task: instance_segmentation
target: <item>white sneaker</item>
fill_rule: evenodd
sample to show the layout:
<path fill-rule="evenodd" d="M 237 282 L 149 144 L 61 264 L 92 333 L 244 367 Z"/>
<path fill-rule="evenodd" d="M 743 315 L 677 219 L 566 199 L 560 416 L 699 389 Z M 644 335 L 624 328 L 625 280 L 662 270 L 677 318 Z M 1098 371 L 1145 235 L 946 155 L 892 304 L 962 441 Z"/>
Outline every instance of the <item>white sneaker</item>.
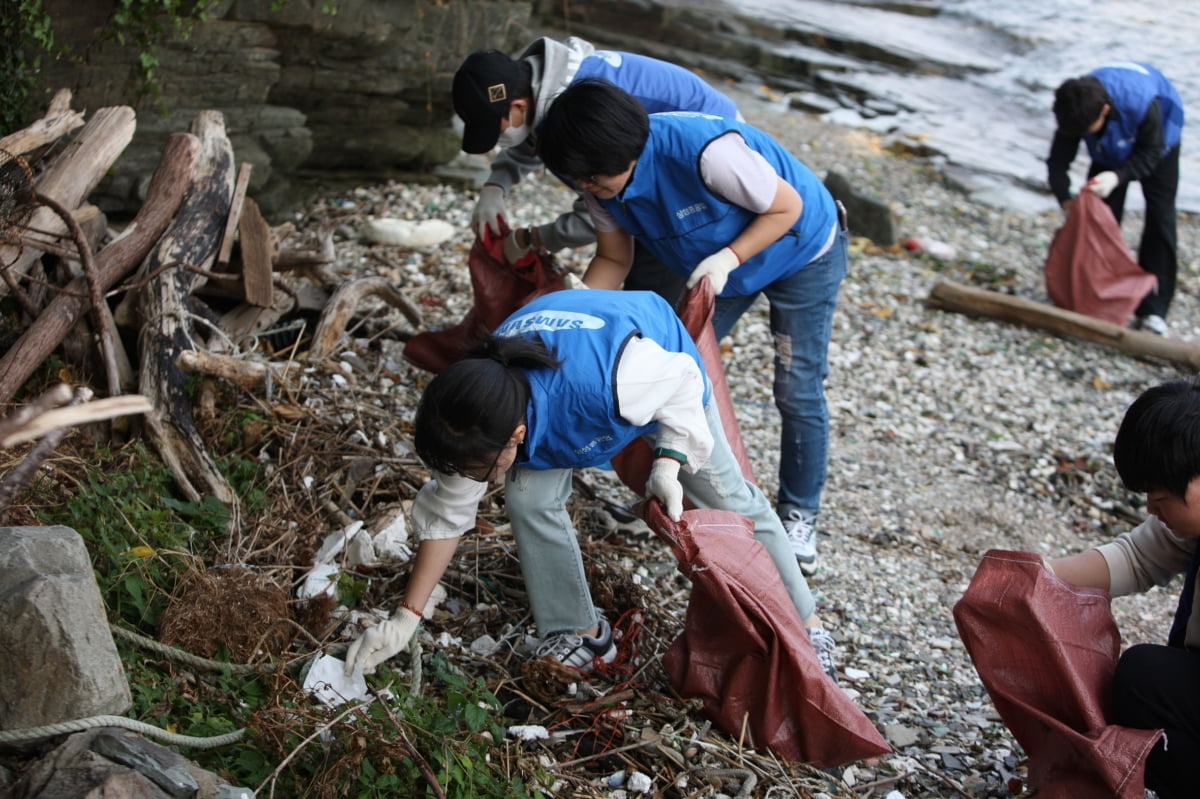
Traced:
<path fill-rule="evenodd" d="M 577 633 L 561 633 L 553 634 L 545 638 L 535 651 L 535 658 L 550 657 L 567 666 L 575 668 L 586 673 L 592 672 L 597 660 L 606 664 L 611 663 L 617 657 L 617 650 L 609 622 L 602 617 L 598 623 L 598 630 L 595 637 Z"/>
<path fill-rule="evenodd" d="M 804 515 L 800 510 L 791 510 L 786 519 L 782 520 L 794 554 L 802 572 L 806 576 L 812 576 L 817 572 L 816 530 L 813 519 Z"/>
<path fill-rule="evenodd" d="M 1163 317 L 1155 314 L 1151 314 L 1141 318 L 1140 323 L 1141 329 L 1155 334 L 1161 336 L 1166 336 L 1168 331 L 1167 323 Z"/>
<path fill-rule="evenodd" d="M 839 683 L 834 655 L 836 645 L 832 635 L 826 629 L 819 627 L 807 627 L 806 631 L 823 670 L 835 683 Z"/>

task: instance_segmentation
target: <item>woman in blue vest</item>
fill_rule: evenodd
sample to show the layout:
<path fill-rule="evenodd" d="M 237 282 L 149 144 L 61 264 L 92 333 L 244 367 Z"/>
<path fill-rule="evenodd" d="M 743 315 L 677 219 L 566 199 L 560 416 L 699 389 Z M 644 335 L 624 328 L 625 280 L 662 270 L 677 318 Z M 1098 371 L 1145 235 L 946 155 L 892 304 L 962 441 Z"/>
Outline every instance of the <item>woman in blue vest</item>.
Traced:
<path fill-rule="evenodd" d="M 616 654 L 611 628 L 593 605 L 574 528 L 566 507 L 574 469 L 603 465 L 638 436 L 650 440 L 655 455 L 646 489 L 678 521 L 685 495 L 696 507 L 734 510 L 755 522 L 755 536 L 768 550 L 827 673 L 834 675 L 832 636 L 820 626 L 811 592 L 790 550 L 784 530 L 763 493 L 745 477 L 726 439 L 710 384 L 693 341 L 669 304 L 655 293 L 581 290 L 557 291 L 535 299 L 513 315 L 472 354 L 436 375 L 424 392 L 415 417 L 414 448 L 435 476 L 419 491 L 410 517 L 420 544 L 404 600 L 391 619 L 366 631 L 348 650 L 347 674 L 360 665 L 367 672 L 408 645 L 424 606 L 455 553 L 460 537 L 475 526 L 476 511 L 489 483 L 504 478 L 506 502 L 532 612 L 542 643 L 536 653 L 588 672 L 598 658 L 609 663 Z"/>
<path fill-rule="evenodd" d="M 635 240 L 693 285 L 707 275 L 718 295 L 713 322 L 717 336 L 723 338 L 761 293 L 768 299 L 770 331 L 775 345 L 774 398 L 782 419 L 777 509 L 805 575 L 817 571 L 815 525 L 827 472 L 829 429 L 824 383 L 828 370 L 827 354 L 839 286 L 847 271 L 847 235 L 835 201 L 819 179 L 770 136 L 743 122 L 700 113 L 648 113 L 627 93 L 608 83 L 580 80 L 561 94 L 544 119 L 540 153 L 547 167 L 585 187 L 597 233 L 597 249 L 583 279 L 592 288 L 619 288 L 629 271 Z"/>
<path fill-rule="evenodd" d="M 1141 644 L 1130 647 L 1120 657 L 1113 680 L 1114 722 L 1135 729 L 1163 729 L 1166 733 L 1147 758 L 1146 783 L 1163 799 L 1180 799 L 1197 796 L 1195 764 L 1200 761 L 1200 613 L 1196 583 L 1200 556 L 1200 381 L 1172 381 L 1148 389 L 1127 409 L 1116 436 L 1112 459 L 1126 488 L 1146 494 L 1147 521 L 1110 543 L 1069 556 L 1047 561 L 1047 567 L 1068 584 L 1106 589 L 1115 597 L 1165 586 L 1178 574 L 1186 575 L 1167 645 Z"/>
<path fill-rule="evenodd" d="M 1179 178 L 1180 142 L 1185 113 L 1177 90 L 1159 70 L 1147 64 L 1127 62 L 1103 66 L 1085 76 L 1067 80 L 1056 90 L 1054 105 L 1057 127 L 1047 162 L 1049 186 L 1064 209 L 1071 201 L 1069 168 L 1083 139 L 1091 158 L 1086 188 L 1105 199 L 1119 223 L 1122 219 L 1128 184 L 1140 180 L 1145 201 L 1145 220 L 1137 258 L 1139 265 L 1157 278 L 1157 287 L 1146 296 L 1135 311 L 1134 326 L 1164 336 L 1167 332 L 1166 318 L 1176 289 L 1177 264 L 1176 200 Z"/>

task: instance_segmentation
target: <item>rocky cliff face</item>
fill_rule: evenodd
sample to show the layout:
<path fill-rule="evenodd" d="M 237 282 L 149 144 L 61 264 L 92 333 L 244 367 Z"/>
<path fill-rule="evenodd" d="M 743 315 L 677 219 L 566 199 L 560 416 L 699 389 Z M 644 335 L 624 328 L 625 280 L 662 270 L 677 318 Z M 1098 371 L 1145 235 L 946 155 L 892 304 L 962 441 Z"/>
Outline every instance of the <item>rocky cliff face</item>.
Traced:
<path fill-rule="evenodd" d="M 44 69 L 42 84 L 48 90 L 71 88 L 75 107 L 90 110 L 117 104 L 134 105 L 138 114 L 136 137 L 94 198 L 113 215 L 136 209 L 168 134 L 186 129 L 201 109 L 222 111 L 237 161 L 253 163 L 250 193 L 268 213 L 278 215 L 322 187 L 349 180 L 361 183 L 412 176 L 455 157 L 460 142 L 452 127 L 451 82 L 456 67 L 470 51 L 484 46 L 516 51 L 528 41 L 529 3 L 458 0 L 336 0 L 337 14 L 324 13 L 322 0 L 289 0 L 277 11 L 272 0 L 221 0 L 210 9 L 208 20 L 157 45 L 159 98 L 147 97 L 134 67 L 138 49 L 96 39 L 110 11 L 109 4 L 47 0 L 59 39 L 69 44 L 74 55 Z"/>

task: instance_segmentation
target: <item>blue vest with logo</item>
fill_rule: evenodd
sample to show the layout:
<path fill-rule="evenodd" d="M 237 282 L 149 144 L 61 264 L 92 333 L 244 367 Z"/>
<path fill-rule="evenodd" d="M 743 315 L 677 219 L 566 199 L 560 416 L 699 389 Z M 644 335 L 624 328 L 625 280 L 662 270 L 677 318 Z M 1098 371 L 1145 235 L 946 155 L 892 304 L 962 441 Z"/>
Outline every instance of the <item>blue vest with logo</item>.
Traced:
<path fill-rule="evenodd" d="M 620 416 L 615 383 L 617 366 L 626 343 L 635 336 L 651 339 L 669 352 L 682 352 L 693 358 L 704 374 L 703 362 L 689 334 L 670 305 L 658 295 L 647 291 L 561 290 L 540 296 L 521 308 L 497 328 L 496 335 L 539 336 L 562 363 L 557 369 L 530 369 L 526 371 L 531 391 L 527 412 L 524 454 L 517 465 L 534 469 L 591 467 L 605 463 L 634 439 L 657 429 L 657 422 L 635 427 Z M 704 402 L 708 402 L 710 389 L 706 388 Z"/>
<path fill-rule="evenodd" d="M 668 267 L 687 277 L 702 260 L 732 242 L 757 215 L 722 198 L 706 187 L 700 172 L 700 158 L 706 146 L 720 136 L 734 130 L 777 171 L 799 194 L 804 206 L 799 218 L 785 235 L 732 271 L 721 296 L 748 296 L 781 278 L 794 274 L 820 253 L 829 240 L 836 218 L 835 200 L 814 173 L 768 135 L 750 125 L 710 115 L 679 112 L 655 114 L 650 116 L 650 135 L 624 191 L 615 198 L 598 200 L 620 225 Z"/>
<path fill-rule="evenodd" d="M 1154 98 L 1159 100 L 1164 142 L 1163 155 L 1180 142 L 1184 116 L 1181 98 L 1175 88 L 1161 72 L 1150 65 L 1129 62 L 1103 66 L 1090 73 L 1101 81 L 1117 113 L 1115 118 L 1109 118 L 1100 135 L 1090 134 L 1084 137 L 1090 156 L 1096 163 L 1109 166 L 1119 166 L 1127 160 L 1133 151 L 1138 128 Z"/>
<path fill-rule="evenodd" d="M 638 100 L 648 113 L 671 111 L 695 111 L 733 118 L 738 114 L 734 102 L 691 72 L 677 65 L 630 53 L 599 50 L 583 59 L 572 82 L 594 78 L 602 79 L 628 92 Z"/>

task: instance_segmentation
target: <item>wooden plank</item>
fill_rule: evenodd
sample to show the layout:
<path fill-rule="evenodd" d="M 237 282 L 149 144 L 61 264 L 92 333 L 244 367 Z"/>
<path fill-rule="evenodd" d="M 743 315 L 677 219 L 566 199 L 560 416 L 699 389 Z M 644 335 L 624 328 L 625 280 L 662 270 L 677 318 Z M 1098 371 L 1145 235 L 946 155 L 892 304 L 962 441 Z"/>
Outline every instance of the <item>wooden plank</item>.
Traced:
<path fill-rule="evenodd" d="M 273 249 L 269 227 L 255 201 L 250 198 L 245 198 L 238 230 L 242 265 L 243 286 L 247 302 L 253 305 L 266 308 L 271 306 L 273 299 L 273 278 L 272 259 Z"/>
<path fill-rule="evenodd" d="M 230 261 L 235 236 L 235 232 L 239 230 L 241 216 L 253 165 L 244 161 L 239 167 L 229 213 L 215 264 L 215 271 L 225 271 Z"/>

